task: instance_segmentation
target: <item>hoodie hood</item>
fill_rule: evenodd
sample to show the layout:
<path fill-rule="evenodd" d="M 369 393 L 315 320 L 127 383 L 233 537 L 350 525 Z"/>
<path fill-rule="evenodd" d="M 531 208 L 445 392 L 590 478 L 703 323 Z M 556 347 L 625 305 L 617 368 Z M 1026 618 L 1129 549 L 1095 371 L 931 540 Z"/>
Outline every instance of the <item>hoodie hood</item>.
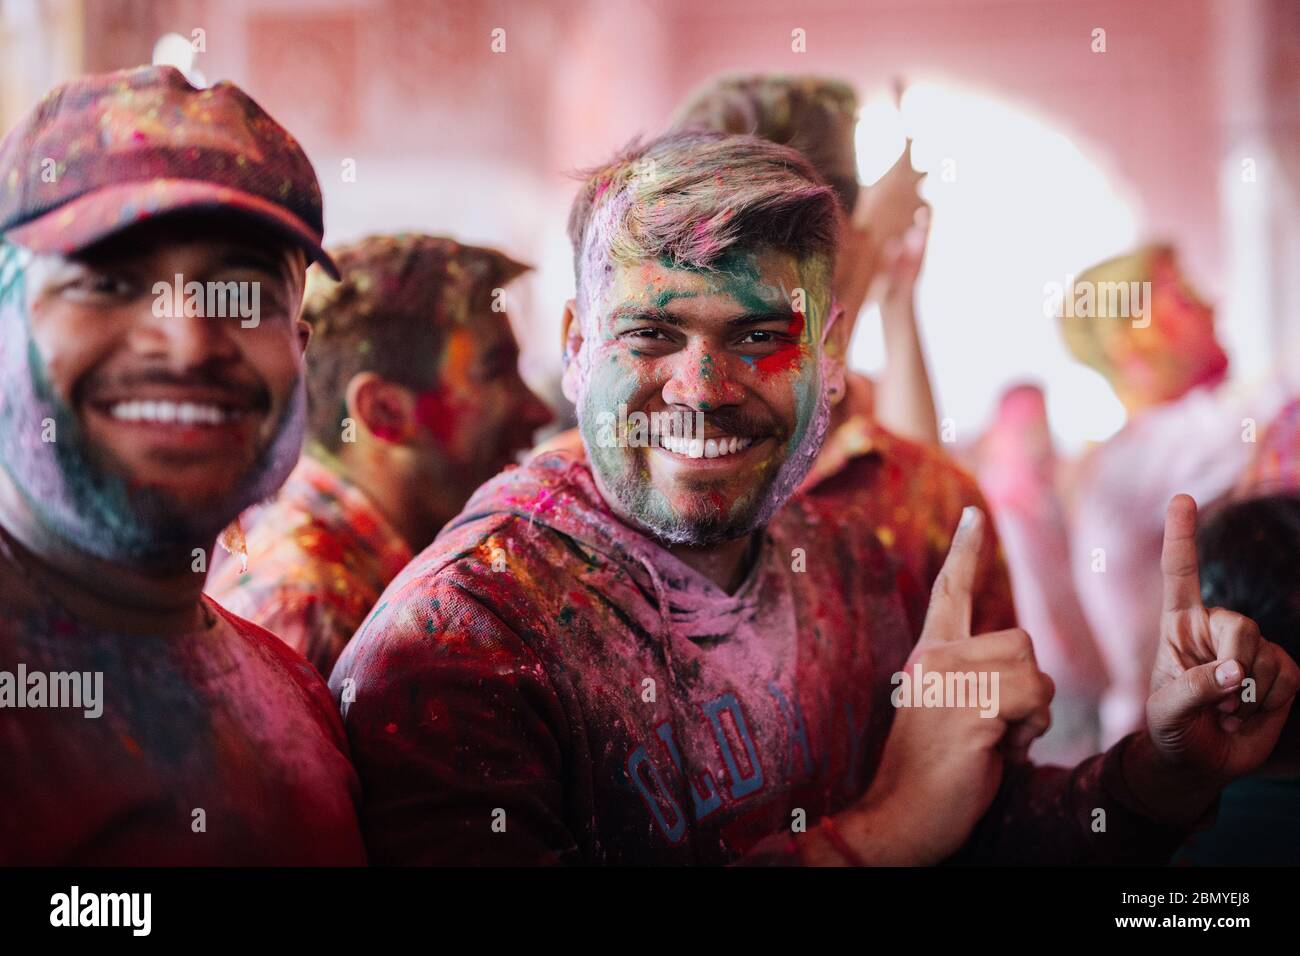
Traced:
<path fill-rule="evenodd" d="M 457 529 L 497 515 L 526 519 L 530 527 L 547 528 L 570 539 L 585 551 L 594 551 L 626 571 L 635 586 L 658 607 L 663 638 L 685 638 L 696 643 L 712 644 L 727 640 L 757 605 L 762 572 L 770 545 L 766 531 L 751 573 L 733 595 L 728 593 L 705 576 L 677 558 L 646 532 L 629 526 L 614 514 L 599 492 L 583 454 L 570 450 L 541 452 L 517 468 L 508 469 L 478 489 L 459 516 L 444 529 L 443 536 L 454 534 Z"/>

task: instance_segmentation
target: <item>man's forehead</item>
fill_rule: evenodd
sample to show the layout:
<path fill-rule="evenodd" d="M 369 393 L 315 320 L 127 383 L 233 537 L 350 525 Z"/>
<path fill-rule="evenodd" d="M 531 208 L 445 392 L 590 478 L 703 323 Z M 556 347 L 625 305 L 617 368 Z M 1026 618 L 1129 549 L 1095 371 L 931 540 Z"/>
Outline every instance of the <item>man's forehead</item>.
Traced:
<path fill-rule="evenodd" d="M 777 251 L 723 257 L 708 268 L 681 266 L 659 260 L 643 260 L 615 265 L 615 274 L 606 311 L 611 316 L 632 308 L 652 309 L 669 313 L 692 314 L 715 309 L 783 309 L 788 307 L 792 290 L 799 281 L 799 262 L 794 256 Z"/>

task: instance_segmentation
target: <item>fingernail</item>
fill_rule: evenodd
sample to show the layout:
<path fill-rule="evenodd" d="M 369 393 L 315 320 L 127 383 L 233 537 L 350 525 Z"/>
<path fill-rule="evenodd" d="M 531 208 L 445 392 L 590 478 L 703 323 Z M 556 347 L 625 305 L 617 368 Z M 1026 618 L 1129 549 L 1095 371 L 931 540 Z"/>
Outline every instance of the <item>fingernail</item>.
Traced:
<path fill-rule="evenodd" d="M 1234 660 L 1228 660 L 1218 666 L 1215 672 L 1216 679 L 1220 687 L 1227 688 L 1236 684 L 1241 679 L 1241 669 L 1239 664 Z"/>
<path fill-rule="evenodd" d="M 962 512 L 958 528 L 961 529 L 968 529 L 974 526 L 978 520 L 980 512 L 978 508 L 974 506 L 966 506 Z"/>

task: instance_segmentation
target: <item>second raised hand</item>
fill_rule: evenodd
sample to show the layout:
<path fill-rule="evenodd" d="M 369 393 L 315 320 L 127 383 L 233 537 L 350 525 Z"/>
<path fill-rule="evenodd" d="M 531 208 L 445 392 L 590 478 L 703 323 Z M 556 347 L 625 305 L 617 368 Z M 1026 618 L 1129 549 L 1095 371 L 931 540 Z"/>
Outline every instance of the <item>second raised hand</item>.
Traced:
<path fill-rule="evenodd" d="M 1147 707 L 1148 729 L 1155 746 L 1165 760 L 1207 776 L 1209 781 L 1220 784 L 1258 767 L 1267 759 L 1285 722 L 1300 680 L 1300 669 L 1281 648 L 1263 638 L 1254 620 L 1223 608 L 1207 609 L 1202 602 L 1196 546 L 1197 509 L 1194 500 L 1185 494 L 1173 497 L 1167 510 L 1162 554 L 1163 600 L 1160 641 Z"/>

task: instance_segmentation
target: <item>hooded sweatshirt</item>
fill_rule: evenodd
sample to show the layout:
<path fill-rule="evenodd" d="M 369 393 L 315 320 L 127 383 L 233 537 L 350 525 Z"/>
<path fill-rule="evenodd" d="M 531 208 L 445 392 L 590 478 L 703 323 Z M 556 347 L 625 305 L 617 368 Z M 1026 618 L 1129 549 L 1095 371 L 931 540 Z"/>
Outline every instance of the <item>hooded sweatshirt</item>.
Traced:
<path fill-rule="evenodd" d="M 900 569 L 873 535 L 843 532 L 807 516 L 797 497 L 758 536 L 751 571 L 730 595 L 611 512 L 580 456 L 544 453 L 484 485 L 442 535 L 393 581 L 331 675 L 364 789 L 363 831 L 375 862 L 465 864 L 704 864 L 801 862 L 799 833 L 858 800 L 867 790 L 892 722 L 891 677 L 901 670 L 915 640 L 899 588 Z M 963 855 L 989 861 L 1162 860 L 1186 835 L 1146 822 L 1120 804 L 1117 752 L 1068 770 L 1015 767 Z M 1106 833 L 1094 833 L 1092 809 L 1108 808 Z"/>

